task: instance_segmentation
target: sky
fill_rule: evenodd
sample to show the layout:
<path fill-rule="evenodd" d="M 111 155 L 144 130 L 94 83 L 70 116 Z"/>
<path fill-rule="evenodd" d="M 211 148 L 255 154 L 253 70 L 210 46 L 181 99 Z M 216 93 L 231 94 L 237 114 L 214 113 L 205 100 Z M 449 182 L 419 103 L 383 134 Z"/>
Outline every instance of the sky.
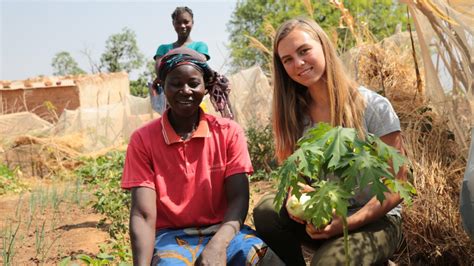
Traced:
<path fill-rule="evenodd" d="M 93 60 L 99 63 L 101 55 L 104 51 L 107 38 L 113 34 L 120 33 L 124 27 L 130 28 L 136 33 L 136 37 L 139 48 L 148 60 L 152 58 L 159 44 L 175 42 L 177 37 L 172 25 L 171 14 L 177 6 L 188 6 L 193 10 L 195 23 L 191 35 L 193 41 L 205 41 L 208 45 L 211 58 L 209 63 L 215 70 L 225 73 L 228 69 L 229 57 L 227 23 L 236 5 L 236 0 L 228 0 L 200 1 L 196 0 L 182 1 L 117 1 L 104 0 L 84 1 L 59 0 L 54 1 L 12 0 L 0 0 L 0 80 L 20 80 L 41 75 L 52 75 L 53 71 L 51 64 L 54 55 L 62 51 L 68 51 L 84 71 L 91 72 L 89 61 L 82 51 L 89 50 Z M 137 77 L 138 72 L 133 72 L 131 78 Z"/>

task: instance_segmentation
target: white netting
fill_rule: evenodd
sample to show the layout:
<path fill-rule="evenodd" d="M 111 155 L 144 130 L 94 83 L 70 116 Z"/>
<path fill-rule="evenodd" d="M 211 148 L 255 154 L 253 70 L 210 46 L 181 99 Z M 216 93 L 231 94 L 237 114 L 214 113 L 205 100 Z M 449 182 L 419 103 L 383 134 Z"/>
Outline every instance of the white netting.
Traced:
<path fill-rule="evenodd" d="M 0 133 L 2 143 L 13 142 L 17 136 L 30 135 L 53 139 L 69 139 L 63 144 L 81 153 L 90 153 L 126 143 L 132 132 L 145 123 L 160 116 L 151 109 L 150 97 L 142 98 L 129 95 L 124 95 L 123 88 L 128 88 L 122 84 L 122 79 L 107 79 L 107 76 L 92 76 L 88 79 L 83 77 L 80 81 L 76 81 L 81 91 L 81 98 L 89 97 L 83 106 L 75 110 L 64 110 L 54 125 L 42 119 L 35 114 L 26 112 L 4 115 L 0 116 Z M 259 124 L 267 123 L 270 112 L 271 90 L 267 79 L 259 67 L 252 67 L 229 77 L 232 90 L 230 97 L 237 121 L 244 127 L 251 120 L 256 120 Z M 207 112 L 217 115 L 208 99 L 206 99 L 204 105 Z M 111 95 L 116 98 L 110 104 L 106 104 L 110 99 Z M 122 88 L 119 92 L 113 90 L 113 87 Z"/>
<path fill-rule="evenodd" d="M 269 123 L 271 109 L 272 91 L 267 78 L 259 66 L 255 66 L 241 71 L 228 77 L 230 84 L 231 91 L 230 96 L 231 105 L 235 116 L 235 120 L 243 127 L 246 128 L 250 122 L 254 122 L 258 125 L 265 125 Z M 203 102 L 207 112 L 219 116 L 215 111 L 208 97 L 207 96 Z"/>
<path fill-rule="evenodd" d="M 52 124 L 42 119 L 35 114 L 27 112 L 22 112 L 20 113 L 16 113 L 4 115 L 0 115 L 0 139 L 5 140 L 12 137 L 26 134 L 33 135 L 45 135 L 53 126 Z"/>
<path fill-rule="evenodd" d="M 266 125 L 269 121 L 271 109 L 272 94 L 272 90 L 266 77 L 260 67 L 256 66 L 243 70 L 229 77 L 232 90 L 230 97 L 233 109 L 235 113 L 236 121 L 245 128 L 252 120 L 259 125 Z"/>
<path fill-rule="evenodd" d="M 98 108 L 80 108 L 76 110 L 67 110 L 63 113 L 53 129 L 50 135 L 59 136 L 72 135 L 81 136 L 78 138 L 81 142 L 81 152 L 90 152 L 100 150 L 112 146 L 119 145 L 127 141 L 130 135 L 134 130 L 148 121 L 159 116 L 152 112 L 149 98 L 142 98 L 128 95 L 125 101 L 123 102 L 102 106 Z"/>
<path fill-rule="evenodd" d="M 474 32 L 472 26 L 474 22 L 474 3 L 470 1 L 446 1 L 442 0 L 422 1 L 411 1 L 405 0 L 409 7 L 410 13 L 413 17 L 418 35 L 420 48 L 425 70 L 426 93 L 439 113 L 447 117 L 450 128 L 454 133 L 457 141 L 463 148 L 462 153 L 467 154 L 470 136 L 470 128 L 474 123 L 473 111 L 474 103 L 473 84 L 474 74 L 474 59 L 473 55 L 474 41 Z"/>

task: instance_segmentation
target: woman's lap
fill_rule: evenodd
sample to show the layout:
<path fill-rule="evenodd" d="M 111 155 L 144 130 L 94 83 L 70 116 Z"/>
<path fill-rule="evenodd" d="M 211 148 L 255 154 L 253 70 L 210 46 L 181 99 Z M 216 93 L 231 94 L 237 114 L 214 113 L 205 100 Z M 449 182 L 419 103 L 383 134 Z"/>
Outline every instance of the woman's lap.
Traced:
<path fill-rule="evenodd" d="M 322 241 L 310 240 L 306 233 L 303 226 L 289 220 L 286 213 L 283 209 L 279 212 L 275 211 L 272 204 L 273 195 L 266 195 L 257 205 L 254 211 L 254 219 L 257 232 L 282 259 L 286 260 L 287 264 L 302 265 L 302 257 L 299 245 L 303 243 L 315 251 L 311 265 L 333 265 L 344 264 L 345 260 L 344 251 L 343 236 Z M 351 264 L 358 265 L 376 264 L 387 260 L 396 251 L 401 240 L 401 218 L 396 216 L 386 215 L 380 219 L 349 233 L 349 248 L 351 256 Z M 290 253 L 287 251 L 294 250 Z"/>
<path fill-rule="evenodd" d="M 155 240 L 155 247 L 152 265 L 194 265 L 194 263 L 201 253 L 206 245 L 218 229 L 219 225 L 216 225 L 205 228 L 190 228 L 174 230 L 165 229 L 157 232 Z M 247 226 L 243 226 L 240 231 L 229 244 L 227 251 L 227 265 L 255 265 L 266 260 L 270 263 L 277 258 L 263 241 L 255 235 L 255 231 Z"/>

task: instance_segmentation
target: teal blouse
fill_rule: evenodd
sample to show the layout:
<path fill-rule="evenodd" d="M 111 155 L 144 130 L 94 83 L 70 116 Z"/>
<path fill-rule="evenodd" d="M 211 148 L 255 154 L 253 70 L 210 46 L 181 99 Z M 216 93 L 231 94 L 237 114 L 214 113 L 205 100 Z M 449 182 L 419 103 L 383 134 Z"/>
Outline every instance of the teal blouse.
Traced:
<path fill-rule="evenodd" d="M 191 42 L 185 46 L 205 55 L 208 61 L 210 58 L 208 51 L 208 47 L 206 43 L 199 41 L 195 42 Z M 173 49 L 173 43 L 169 43 L 171 44 L 163 44 L 159 46 L 154 57 L 152 58 L 160 57 L 164 55 L 169 51 Z"/>

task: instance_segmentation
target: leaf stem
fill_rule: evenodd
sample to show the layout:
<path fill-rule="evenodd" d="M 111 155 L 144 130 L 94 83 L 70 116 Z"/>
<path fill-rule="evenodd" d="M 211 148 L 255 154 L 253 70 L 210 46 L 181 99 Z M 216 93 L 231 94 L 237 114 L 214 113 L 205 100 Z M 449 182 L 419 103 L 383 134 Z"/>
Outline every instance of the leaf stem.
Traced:
<path fill-rule="evenodd" d="M 342 215 L 343 229 L 344 244 L 345 258 L 345 265 L 348 266 L 350 265 L 350 259 L 348 243 L 348 228 L 347 217 L 343 216 Z"/>

